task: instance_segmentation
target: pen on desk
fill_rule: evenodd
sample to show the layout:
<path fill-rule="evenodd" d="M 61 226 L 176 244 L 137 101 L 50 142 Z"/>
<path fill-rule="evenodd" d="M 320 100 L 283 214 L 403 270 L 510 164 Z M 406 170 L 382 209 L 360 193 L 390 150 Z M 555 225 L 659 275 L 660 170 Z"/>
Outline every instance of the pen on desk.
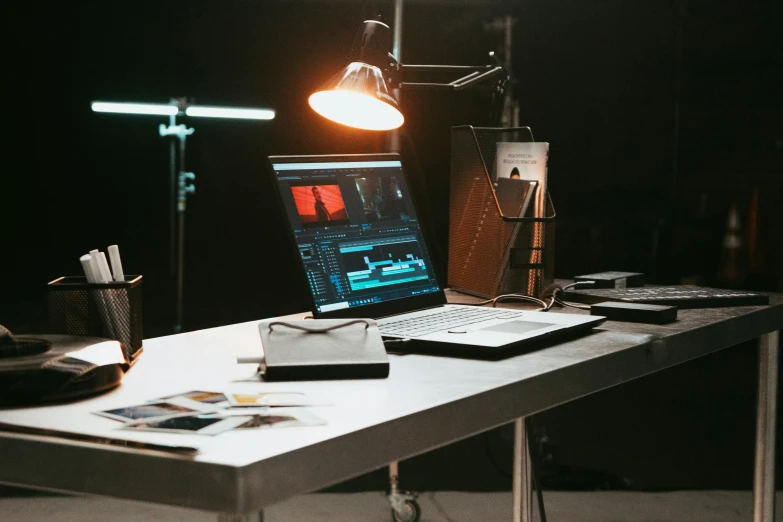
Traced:
<path fill-rule="evenodd" d="M 117 245 L 110 245 L 108 248 L 109 259 L 110 259 L 113 277 L 115 281 L 124 281 L 124 274 L 121 261 L 119 250 Z"/>
<path fill-rule="evenodd" d="M 0 422 L 0 432 L 20 434 L 52 437 L 85 442 L 110 445 L 138 449 L 144 449 L 185 454 L 194 454 L 198 452 L 198 448 L 185 446 L 171 445 L 163 443 L 151 443 L 133 440 L 71 432 L 45 428 L 41 428 L 9 424 Z"/>

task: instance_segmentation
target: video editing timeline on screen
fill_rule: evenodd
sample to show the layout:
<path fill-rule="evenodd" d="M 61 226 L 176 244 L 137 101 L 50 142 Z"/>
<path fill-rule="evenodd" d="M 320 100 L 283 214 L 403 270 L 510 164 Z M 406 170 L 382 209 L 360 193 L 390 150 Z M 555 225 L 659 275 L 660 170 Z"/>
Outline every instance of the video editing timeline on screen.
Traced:
<path fill-rule="evenodd" d="M 322 311 L 374 303 L 439 290 L 436 280 L 429 268 L 430 264 L 414 209 L 398 162 L 364 162 L 360 164 L 343 163 L 341 168 L 330 168 L 332 164 L 324 164 L 324 168 L 312 168 L 276 170 L 281 192 L 307 274 L 308 281 L 316 306 Z"/>
<path fill-rule="evenodd" d="M 349 285 L 352 291 L 357 291 L 401 284 L 416 281 L 429 280 L 426 262 L 422 259 L 416 236 L 405 236 L 339 244 L 339 251 L 342 256 Z"/>

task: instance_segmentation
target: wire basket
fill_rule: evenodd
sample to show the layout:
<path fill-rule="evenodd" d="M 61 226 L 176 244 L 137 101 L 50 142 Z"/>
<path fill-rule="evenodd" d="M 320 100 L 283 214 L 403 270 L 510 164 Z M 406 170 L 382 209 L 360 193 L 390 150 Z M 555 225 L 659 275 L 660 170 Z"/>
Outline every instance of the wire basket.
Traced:
<path fill-rule="evenodd" d="M 546 286 L 553 282 L 554 268 L 555 210 L 547 191 L 544 217 L 509 217 L 502 214 L 493 181 L 497 176 L 496 169 L 497 143 L 534 141 L 530 128 L 475 128 L 471 126 L 452 127 L 448 285 L 456 290 L 487 298 L 510 293 L 520 293 L 538 297 Z"/>
<path fill-rule="evenodd" d="M 88 283 L 85 277 L 61 277 L 48 284 L 48 311 L 49 327 L 52 333 L 110 338 L 120 342 L 128 365 L 132 365 L 142 352 L 142 303 L 141 290 L 142 276 L 126 276 L 126 280 L 107 283 Z"/>

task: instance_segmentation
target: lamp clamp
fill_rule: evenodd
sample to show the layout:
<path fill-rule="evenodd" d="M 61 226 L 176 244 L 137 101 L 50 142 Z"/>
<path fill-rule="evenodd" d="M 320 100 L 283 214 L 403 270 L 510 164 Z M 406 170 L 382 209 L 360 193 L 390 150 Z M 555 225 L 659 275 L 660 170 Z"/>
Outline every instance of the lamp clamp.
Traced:
<path fill-rule="evenodd" d="M 181 140 L 194 133 L 194 128 L 187 128 L 187 126 L 183 124 L 175 125 L 170 125 L 160 124 L 159 129 L 159 133 L 161 137 L 173 136 Z"/>
<path fill-rule="evenodd" d="M 195 185 L 187 182 L 195 180 L 196 175 L 192 172 L 188 172 L 180 171 L 178 178 L 178 189 L 177 210 L 181 213 L 185 211 L 186 207 L 186 200 L 188 195 L 195 193 Z"/>

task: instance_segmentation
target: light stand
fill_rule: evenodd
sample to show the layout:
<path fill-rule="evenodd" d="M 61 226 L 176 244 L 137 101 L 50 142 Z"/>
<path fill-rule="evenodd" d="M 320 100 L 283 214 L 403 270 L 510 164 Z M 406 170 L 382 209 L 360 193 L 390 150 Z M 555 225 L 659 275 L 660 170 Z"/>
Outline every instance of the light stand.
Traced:
<path fill-rule="evenodd" d="M 195 174 L 185 170 L 186 138 L 195 132 L 193 128 L 189 128 L 184 124 L 177 124 L 176 120 L 177 116 L 264 120 L 272 120 L 275 115 L 274 111 L 266 109 L 256 109 L 200 106 L 190 104 L 187 98 L 173 98 L 167 105 L 150 104 L 93 102 L 92 109 L 96 112 L 169 116 L 169 125 L 160 124 L 158 131 L 160 136 L 170 138 L 170 155 L 169 170 L 170 184 L 169 233 L 169 275 L 176 278 L 176 314 L 173 329 L 175 333 L 181 332 L 183 319 L 184 262 L 185 216 L 187 197 L 195 192 Z"/>
<path fill-rule="evenodd" d="M 176 125 L 176 115 L 171 115 L 168 127 L 162 123 L 159 127 L 159 133 L 161 137 L 170 137 L 170 196 L 169 229 L 170 275 L 176 277 L 176 312 L 174 329 L 175 333 L 180 332 L 182 327 L 184 279 L 184 237 L 186 202 L 188 194 L 195 193 L 195 173 L 185 171 L 186 138 L 194 132 L 194 128 L 188 128 L 183 124 Z M 171 100 L 179 105 L 186 104 L 186 99 Z"/>

